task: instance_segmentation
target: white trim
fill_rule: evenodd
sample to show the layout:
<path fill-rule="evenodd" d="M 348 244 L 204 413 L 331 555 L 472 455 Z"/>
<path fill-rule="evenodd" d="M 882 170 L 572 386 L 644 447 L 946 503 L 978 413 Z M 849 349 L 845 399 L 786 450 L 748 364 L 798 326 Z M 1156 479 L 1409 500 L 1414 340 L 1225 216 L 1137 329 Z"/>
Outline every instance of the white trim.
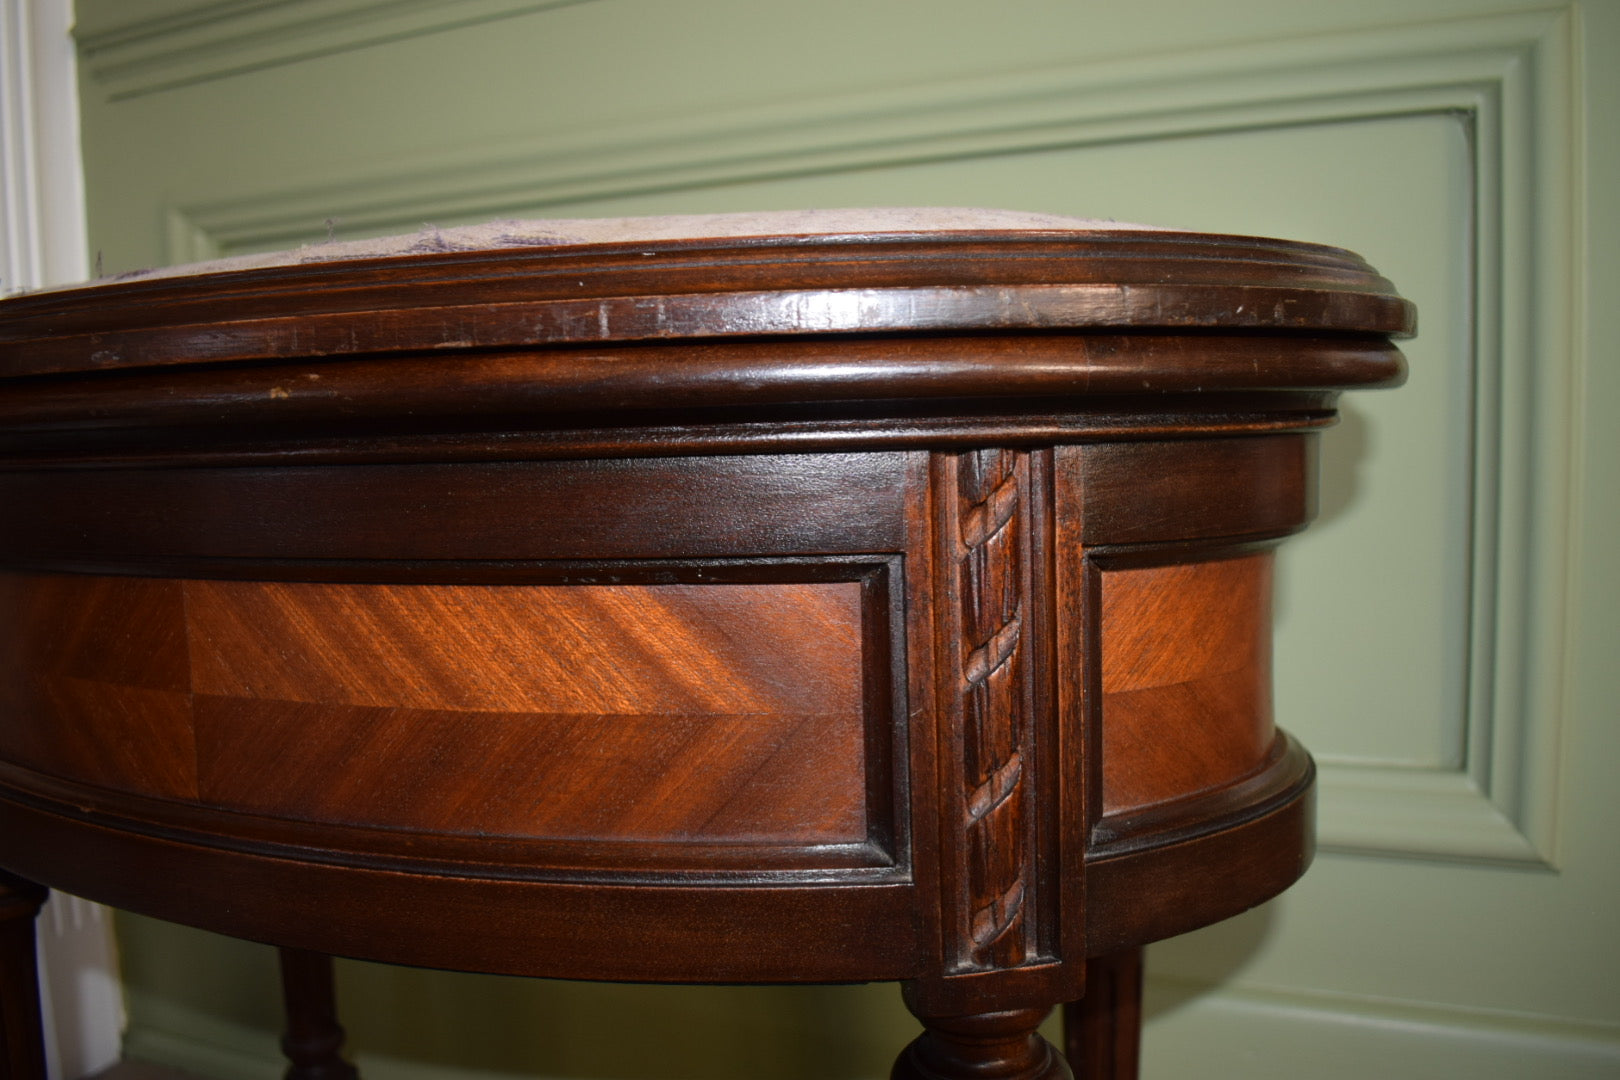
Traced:
<path fill-rule="evenodd" d="M 1568 10 L 1479 22 L 1501 32 L 1485 50 L 1459 50 L 1445 61 L 1430 60 L 1431 77 L 1464 76 L 1474 101 L 1465 108 L 1473 131 L 1473 439 L 1468 451 L 1472 475 L 1457 478 L 1472 491 L 1469 545 L 1472 573 L 1464 618 L 1468 631 L 1459 767 L 1415 768 L 1350 761 L 1321 761 L 1321 840 L 1325 849 L 1557 867 L 1559 761 L 1563 724 L 1564 643 L 1570 614 L 1568 586 L 1573 455 L 1581 439 L 1572 402 L 1576 370 L 1569 298 L 1576 295 L 1573 136 L 1573 15 Z"/>
<path fill-rule="evenodd" d="M 84 185 L 79 145 L 78 108 L 71 0 L 0 0 L 0 227 L 0 293 L 80 280 L 87 275 Z M 70 1080 L 97 1072 L 118 1061 L 125 1016 L 107 910 L 69 895 L 54 894 L 37 922 L 40 956 L 42 1004 L 47 1026 L 47 1064 L 49 1076 Z"/>
<path fill-rule="evenodd" d="M 0 293 L 81 280 L 87 276 L 84 184 L 79 145 L 78 103 L 74 47 L 70 34 L 72 13 L 71 0 L 0 0 L 0 149 L 0 285 Z"/>
<path fill-rule="evenodd" d="M 125 1013 L 110 922 L 111 910 L 74 896 L 54 892 L 39 918 L 41 994 L 48 1029 L 47 1054 L 49 1075 L 64 1080 L 75 1080 L 101 1071 L 120 1059 Z"/>
<path fill-rule="evenodd" d="M 1609 1080 L 1620 1073 L 1620 1025 L 1577 1021 L 1544 1015 L 1442 1006 L 1419 1002 L 1234 984 L 1215 986 L 1169 978 L 1151 977 L 1145 995 L 1144 1075 L 1269 1076 L 1357 1075 L 1362 1076 L 1466 1076 L 1474 1080 L 1519 1080 L 1523 1077 L 1557 1077 L 1561 1080 Z"/>

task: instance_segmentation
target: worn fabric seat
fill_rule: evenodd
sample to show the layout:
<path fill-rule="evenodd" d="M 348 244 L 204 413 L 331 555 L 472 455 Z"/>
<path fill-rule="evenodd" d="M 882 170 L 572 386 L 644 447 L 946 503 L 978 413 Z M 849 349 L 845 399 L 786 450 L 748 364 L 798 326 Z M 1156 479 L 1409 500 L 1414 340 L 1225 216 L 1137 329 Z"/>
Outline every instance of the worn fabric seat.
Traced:
<path fill-rule="evenodd" d="M 343 241 L 329 239 L 282 250 L 117 274 L 102 280 L 116 281 L 190 275 L 276 266 L 432 253 L 635 242 L 801 236 L 806 237 L 889 235 L 990 231 L 1077 232 L 1154 229 L 1158 227 L 1044 213 L 985 208 L 891 207 L 887 208 L 847 208 L 574 219 L 500 219 L 476 224 L 441 227 L 426 225 L 412 233 Z"/>

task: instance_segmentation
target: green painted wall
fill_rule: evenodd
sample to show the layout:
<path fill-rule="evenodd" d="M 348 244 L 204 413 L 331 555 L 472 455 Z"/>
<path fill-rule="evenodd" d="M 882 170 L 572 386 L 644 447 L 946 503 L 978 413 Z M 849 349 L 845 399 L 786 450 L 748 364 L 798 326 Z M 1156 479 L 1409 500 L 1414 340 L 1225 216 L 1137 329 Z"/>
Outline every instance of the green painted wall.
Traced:
<path fill-rule="evenodd" d="M 80 0 L 84 139 L 92 247 L 107 270 L 504 215 L 576 216 L 838 205 L 993 205 L 1318 240 L 1358 249 L 1421 306 L 1408 387 L 1347 400 L 1344 423 L 1325 439 L 1323 518 L 1286 551 L 1278 601 L 1278 715 L 1323 761 L 1322 857 L 1297 889 L 1258 912 L 1151 950 L 1147 1076 L 1620 1076 L 1619 856 L 1608 826 L 1620 811 L 1610 778 L 1620 761 L 1620 679 L 1608 659 L 1620 637 L 1618 436 L 1604 418 L 1620 403 L 1620 274 L 1619 3 L 1531 6 L 1491 0 L 1008 2 L 589 0 L 585 2 L 304 0 L 230 6 L 191 0 Z M 351 1042 L 370 1077 L 879 1077 L 914 1028 L 892 987 L 668 988 L 545 983 L 344 964 L 339 973 Z M 271 951 L 127 916 L 118 924 L 131 1014 L 129 1052 L 221 1077 L 278 1074 Z"/>

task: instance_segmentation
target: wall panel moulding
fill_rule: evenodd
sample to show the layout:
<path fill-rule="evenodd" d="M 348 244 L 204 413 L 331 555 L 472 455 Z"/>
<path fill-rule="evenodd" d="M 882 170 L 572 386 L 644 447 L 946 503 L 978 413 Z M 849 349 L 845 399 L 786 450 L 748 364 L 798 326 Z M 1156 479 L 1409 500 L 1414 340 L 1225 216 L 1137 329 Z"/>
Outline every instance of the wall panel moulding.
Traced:
<path fill-rule="evenodd" d="M 362 0 L 149 0 L 139 3 L 99 0 L 82 0 L 76 29 L 83 65 L 114 101 L 407 38 L 590 1 L 586 0 Z"/>

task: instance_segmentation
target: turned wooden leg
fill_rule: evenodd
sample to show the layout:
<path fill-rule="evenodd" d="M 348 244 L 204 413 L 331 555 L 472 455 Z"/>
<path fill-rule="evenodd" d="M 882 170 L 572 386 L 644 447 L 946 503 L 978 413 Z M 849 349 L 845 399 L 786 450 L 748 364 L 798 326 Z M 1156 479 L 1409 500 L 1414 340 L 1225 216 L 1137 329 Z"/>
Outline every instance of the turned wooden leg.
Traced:
<path fill-rule="evenodd" d="M 1029 1008 L 947 1017 L 918 1016 L 927 1030 L 903 1050 L 892 1071 L 893 1080 L 1071 1080 L 1072 1074 L 1060 1054 L 1036 1030 L 1050 1009 Z"/>
<path fill-rule="evenodd" d="M 332 958 L 324 954 L 285 948 L 279 951 L 286 1015 L 286 1032 L 282 1040 L 282 1050 L 291 1063 L 285 1075 L 286 1080 L 355 1080 L 357 1070 L 342 1058 L 340 1053 L 345 1034 L 336 1017 L 335 993 Z"/>
<path fill-rule="evenodd" d="M 1143 950 L 1136 949 L 1087 961 L 1085 998 L 1063 1006 L 1065 1052 L 1079 1080 L 1137 1080 L 1139 1063 L 1143 961 Z"/>
<path fill-rule="evenodd" d="M 46 888 L 0 872 L 0 1075 L 10 1080 L 46 1080 L 44 1041 L 37 967 L 35 919 L 47 896 Z"/>

